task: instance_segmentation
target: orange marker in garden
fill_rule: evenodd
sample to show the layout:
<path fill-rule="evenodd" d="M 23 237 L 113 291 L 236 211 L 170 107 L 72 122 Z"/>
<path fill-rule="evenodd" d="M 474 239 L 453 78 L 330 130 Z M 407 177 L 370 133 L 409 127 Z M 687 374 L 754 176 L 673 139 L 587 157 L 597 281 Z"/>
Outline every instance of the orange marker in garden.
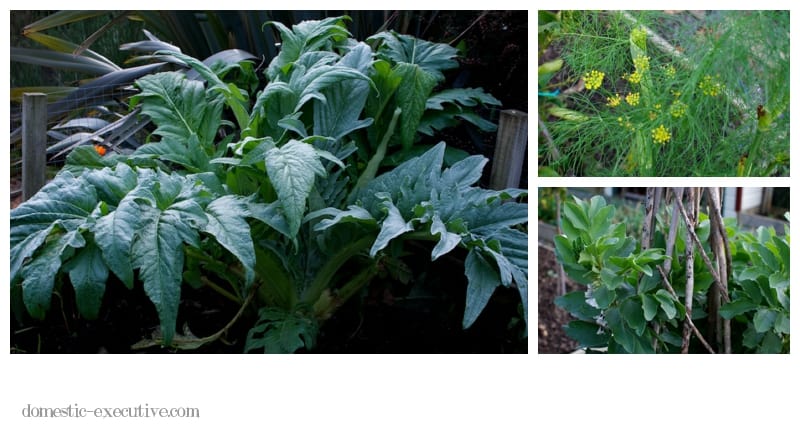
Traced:
<path fill-rule="evenodd" d="M 105 155 L 107 151 L 105 147 L 101 145 L 95 145 L 94 148 L 97 153 L 101 156 L 103 156 Z"/>

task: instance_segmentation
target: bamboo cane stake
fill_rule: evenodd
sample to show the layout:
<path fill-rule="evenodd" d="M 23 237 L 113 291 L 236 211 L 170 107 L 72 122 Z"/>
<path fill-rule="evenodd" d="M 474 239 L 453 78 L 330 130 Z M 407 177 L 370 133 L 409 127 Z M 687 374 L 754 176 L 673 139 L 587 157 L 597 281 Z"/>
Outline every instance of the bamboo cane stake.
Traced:
<path fill-rule="evenodd" d="M 694 230 L 696 218 L 694 212 L 695 208 L 694 201 L 696 197 L 695 189 L 689 188 L 687 197 L 689 202 L 691 212 L 685 216 L 686 229 L 685 250 L 686 272 L 686 278 L 684 304 L 686 312 L 685 317 L 682 341 L 681 354 L 687 354 L 689 350 L 690 339 L 692 333 L 691 324 L 694 284 L 694 245 L 692 237 Z M 683 209 L 683 205 L 679 204 L 679 208 Z"/>

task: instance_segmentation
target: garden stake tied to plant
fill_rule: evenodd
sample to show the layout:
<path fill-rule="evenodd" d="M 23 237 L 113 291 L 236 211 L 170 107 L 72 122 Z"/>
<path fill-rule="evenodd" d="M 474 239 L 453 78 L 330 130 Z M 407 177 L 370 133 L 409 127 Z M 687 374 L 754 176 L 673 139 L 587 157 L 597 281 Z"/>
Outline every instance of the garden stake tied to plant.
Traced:
<path fill-rule="evenodd" d="M 571 292 L 556 299 L 556 304 L 565 309 L 576 319 L 565 326 L 566 333 L 585 348 L 604 349 L 611 353 L 697 352 L 724 353 L 742 352 L 789 353 L 789 282 L 790 258 L 788 225 L 784 235 L 778 235 L 774 228 L 759 227 L 754 234 L 738 229 L 734 219 L 722 219 L 719 188 L 648 188 L 641 240 L 626 234 L 625 224 L 611 224 L 615 208 L 598 195 L 587 201 L 576 198 L 564 203 L 561 221 L 563 233 L 554 238 L 557 258 L 572 279 L 587 286 L 587 290 Z M 708 213 L 700 212 L 703 194 Z M 664 212 L 660 213 L 659 202 L 664 202 Z"/>
<path fill-rule="evenodd" d="M 157 52 L 194 70 L 203 81 L 189 79 L 183 72 L 162 72 L 142 77 L 135 83 L 140 92 L 130 100 L 156 127 L 147 143 L 128 155 L 87 144 L 72 150 L 62 171 L 34 197 L 11 212 L 11 303 L 18 318 L 45 319 L 55 295 L 72 286 L 80 316 L 96 320 L 106 299 L 106 283 L 112 275 L 130 289 L 137 279 L 157 310 L 161 331 L 138 346 L 159 345 L 191 349 L 219 339 L 249 309 L 258 308 L 257 320 L 248 335 L 244 351 L 290 352 L 315 346 L 321 323 L 392 263 L 401 261 L 404 242 L 428 242 L 432 262 L 458 248 L 466 250 L 464 269 L 467 281 L 462 328 L 469 328 L 483 311 L 498 286 L 513 287 L 520 293 L 519 316 L 527 324 L 527 229 L 527 204 L 517 201 L 527 193 L 522 189 L 486 190 L 475 186 L 487 161 L 444 145 L 418 146 L 419 134 L 433 134 L 464 119 L 486 131 L 496 127 L 476 114 L 476 106 L 500 104 L 479 88 L 435 90 L 444 79 L 443 71 L 457 67 L 455 48 L 391 32 L 381 32 L 361 43 L 349 38 L 344 16 L 286 26 L 272 22 L 282 36 L 281 50 L 264 71 L 269 83 L 260 91 L 252 91 L 235 80 L 253 78 L 252 62 L 208 65 L 176 51 Z M 217 334 L 198 339 L 176 324 L 184 287 L 207 288 L 241 306 L 234 318 Z"/>

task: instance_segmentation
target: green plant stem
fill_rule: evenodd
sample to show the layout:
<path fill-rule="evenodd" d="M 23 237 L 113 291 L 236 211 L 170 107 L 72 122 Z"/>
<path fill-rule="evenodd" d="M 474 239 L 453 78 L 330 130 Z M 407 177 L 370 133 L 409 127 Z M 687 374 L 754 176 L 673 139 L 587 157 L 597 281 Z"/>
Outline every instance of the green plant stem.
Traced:
<path fill-rule="evenodd" d="M 230 265 L 216 259 L 210 256 L 205 254 L 200 250 L 189 248 L 185 248 L 184 251 L 185 255 L 199 260 L 205 262 L 212 264 L 222 269 L 226 269 L 236 275 L 236 277 L 243 279 L 245 277 L 242 271 Z"/>
<path fill-rule="evenodd" d="M 372 280 L 378 272 L 377 266 L 372 264 L 361 271 L 338 290 L 335 295 L 324 300 L 322 298 L 318 299 L 318 303 L 314 305 L 314 314 L 317 319 L 321 320 L 325 320 L 331 317 L 336 310 L 343 305 L 355 294 Z"/>
<path fill-rule="evenodd" d="M 353 190 L 348 197 L 348 201 L 352 201 L 352 198 L 357 190 L 365 187 L 367 183 L 373 179 L 376 175 L 381 163 L 385 157 L 389 141 L 394 132 L 399 117 L 402 112 L 401 108 L 397 107 L 394 112 L 386 132 L 375 153 L 368 163 L 365 169 L 359 178 Z"/>
<path fill-rule="evenodd" d="M 342 266 L 350 259 L 354 256 L 368 249 L 375 242 L 375 237 L 371 236 L 367 236 L 343 248 L 328 260 L 325 264 L 317 273 L 314 279 L 304 293 L 302 299 L 303 302 L 313 305 L 318 300 L 325 290 L 329 288 L 331 281 Z"/>
<path fill-rule="evenodd" d="M 205 276 L 201 276 L 200 279 L 202 283 L 221 295 L 230 300 L 237 303 L 241 303 L 241 298 L 225 289 L 220 286 L 209 279 Z"/>
<path fill-rule="evenodd" d="M 756 160 L 760 161 L 762 159 L 760 151 L 761 141 L 763 137 L 764 132 L 757 128 L 755 136 L 748 151 L 747 159 L 745 163 L 745 171 L 743 172 L 743 176 L 751 176 L 753 172 L 753 168 Z"/>

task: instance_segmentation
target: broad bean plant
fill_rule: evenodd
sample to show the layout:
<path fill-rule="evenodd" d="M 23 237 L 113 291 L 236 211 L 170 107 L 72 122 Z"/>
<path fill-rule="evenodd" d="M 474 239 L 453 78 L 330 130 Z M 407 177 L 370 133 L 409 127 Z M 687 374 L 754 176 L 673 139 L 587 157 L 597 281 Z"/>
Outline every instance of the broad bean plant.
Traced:
<path fill-rule="evenodd" d="M 569 312 L 575 319 L 565 326 L 566 333 L 578 342 L 580 347 L 612 353 L 631 353 L 678 352 L 683 344 L 683 330 L 690 324 L 698 334 L 717 317 L 710 313 L 710 290 L 716 279 L 699 254 L 692 257 L 692 286 L 687 285 L 686 225 L 680 225 L 671 257 L 664 254 L 669 221 L 659 221 L 660 230 L 656 230 L 652 248 L 642 248 L 639 240 L 627 234 L 623 224 L 611 222 L 616 208 L 597 195 L 588 201 L 577 198 L 563 205 L 561 224 L 564 233 L 555 237 L 556 256 L 570 278 L 586 286 L 586 290 L 568 293 L 558 298 L 555 303 Z M 727 292 L 729 299 L 718 308 L 719 319 L 732 321 L 731 334 L 734 352 L 786 353 L 789 349 L 789 235 L 777 235 L 774 229 L 761 227 L 754 233 L 739 230 L 733 220 L 725 219 L 725 226 L 731 257 L 731 272 L 728 278 Z M 714 257 L 709 242 L 711 225 L 707 214 L 700 213 L 694 230 L 707 256 Z M 686 288 L 691 288 L 691 319 L 687 321 Z M 701 350 L 694 341 L 691 350 Z"/>

